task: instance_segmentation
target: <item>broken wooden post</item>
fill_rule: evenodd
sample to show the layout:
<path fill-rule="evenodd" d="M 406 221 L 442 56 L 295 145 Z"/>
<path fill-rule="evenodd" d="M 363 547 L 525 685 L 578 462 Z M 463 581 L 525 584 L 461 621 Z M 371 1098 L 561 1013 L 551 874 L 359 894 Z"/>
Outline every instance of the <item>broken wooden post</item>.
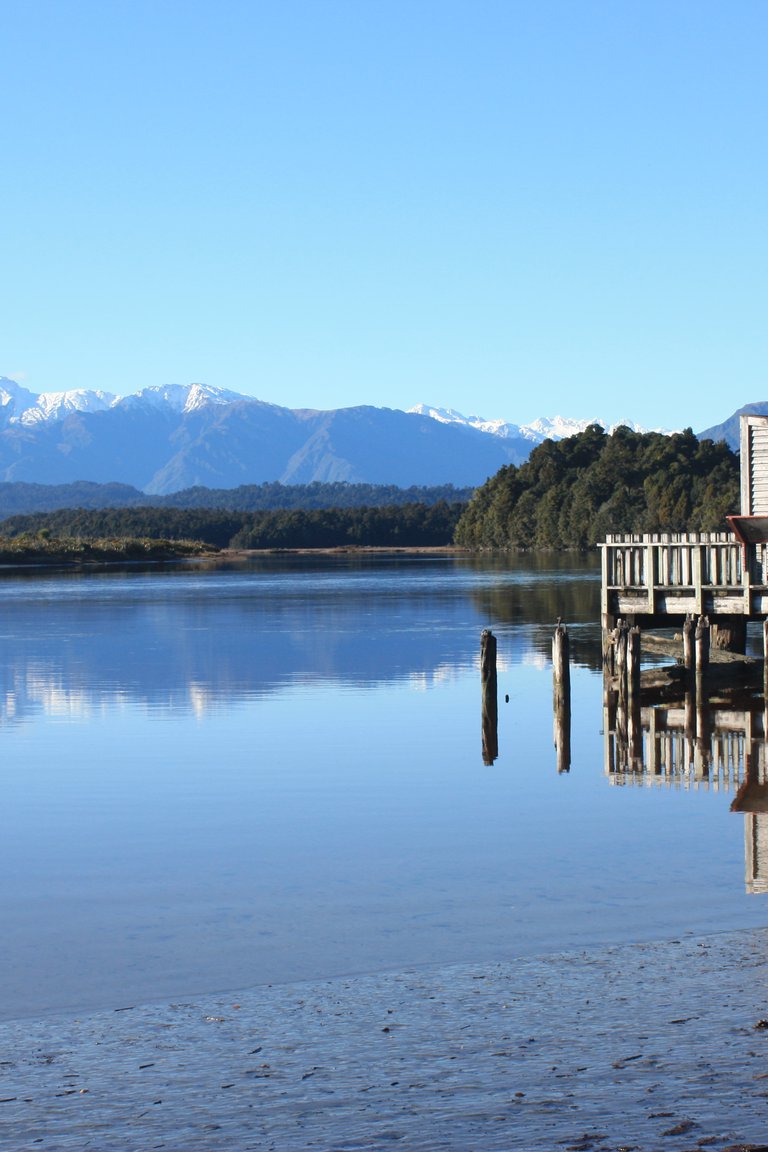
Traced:
<path fill-rule="evenodd" d="M 496 665 L 497 645 L 496 639 L 488 628 L 481 633 L 481 674 L 482 696 L 482 751 L 484 764 L 492 765 L 498 756 L 498 715 L 497 692 L 497 669 Z"/>
<path fill-rule="evenodd" d="M 747 630 L 747 619 L 745 615 L 719 614 L 710 631 L 710 647 L 742 654 L 746 654 Z"/>
<path fill-rule="evenodd" d="M 552 643 L 554 743 L 557 751 L 557 772 L 569 771 L 571 762 L 570 743 L 571 716 L 569 639 L 566 626 L 558 619 Z"/>

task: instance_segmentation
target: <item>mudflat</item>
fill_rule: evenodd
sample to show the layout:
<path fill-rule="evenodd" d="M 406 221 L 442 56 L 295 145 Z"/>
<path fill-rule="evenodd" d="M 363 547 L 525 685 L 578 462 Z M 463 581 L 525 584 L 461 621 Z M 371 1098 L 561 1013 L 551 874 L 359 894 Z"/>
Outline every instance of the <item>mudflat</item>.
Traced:
<path fill-rule="evenodd" d="M 4 1150 L 94 1148 L 101 1152 L 157 1149 L 320 1150 L 324 1152 L 397 1147 L 413 1152 L 560 1149 L 582 1152 L 768 1148 L 768 930 L 746 931 L 622 946 L 493 964 L 441 966 L 253 988 L 171 1003 L 116 1004 L 111 1011 L 11 1021 L 0 1026 L 0 1147 Z"/>

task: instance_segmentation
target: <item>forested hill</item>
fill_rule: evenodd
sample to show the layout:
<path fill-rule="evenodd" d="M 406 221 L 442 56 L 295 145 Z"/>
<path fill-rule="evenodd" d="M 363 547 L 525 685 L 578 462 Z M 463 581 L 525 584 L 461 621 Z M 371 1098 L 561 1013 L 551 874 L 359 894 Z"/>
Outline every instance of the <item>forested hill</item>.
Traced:
<path fill-rule="evenodd" d="M 456 543 L 473 548 L 522 548 L 587 549 L 612 532 L 637 532 L 709 530 L 725 528 L 724 517 L 739 510 L 739 457 L 724 442 L 699 441 L 690 429 L 678 434 L 638 433 L 621 426 L 610 436 L 597 424 L 579 434 L 557 442 L 549 440 L 535 448 L 526 464 L 505 467 L 478 489 L 457 524 Z"/>

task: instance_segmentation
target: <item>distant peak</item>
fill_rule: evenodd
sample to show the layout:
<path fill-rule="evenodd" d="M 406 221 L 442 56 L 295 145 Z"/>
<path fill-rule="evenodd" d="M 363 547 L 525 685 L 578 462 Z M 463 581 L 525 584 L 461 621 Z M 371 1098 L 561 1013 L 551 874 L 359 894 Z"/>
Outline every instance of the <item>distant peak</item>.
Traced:
<path fill-rule="evenodd" d="M 436 407 L 421 403 L 407 411 L 430 417 L 444 423 L 459 423 L 504 438 L 519 437 L 537 444 L 546 439 L 559 440 L 578 434 L 595 423 L 611 433 L 618 427 L 623 426 L 639 433 L 654 431 L 664 434 L 671 434 L 665 429 L 647 429 L 630 420 L 621 420 L 612 424 L 601 418 L 574 418 L 557 415 L 552 417 L 542 417 L 523 425 L 512 424 L 501 419 L 488 420 L 478 416 L 465 416 L 453 409 Z"/>
<path fill-rule="evenodd" d="M 119 399 L 118 403 L 123 404 L 127 407 L 146 407 L 166 408 L 179 413 L 191 412 L 212 404 L 222 405 L 249 398 L 232 391 L 201 383 L 193 383 L 186 385 L 149 386 Z"/>

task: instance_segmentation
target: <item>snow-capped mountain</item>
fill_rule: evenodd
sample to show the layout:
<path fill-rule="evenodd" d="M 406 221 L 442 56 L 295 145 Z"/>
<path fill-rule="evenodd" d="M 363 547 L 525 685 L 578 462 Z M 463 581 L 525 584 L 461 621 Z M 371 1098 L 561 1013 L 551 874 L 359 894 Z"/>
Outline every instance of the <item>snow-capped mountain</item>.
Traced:
<path fill-rule="evenodd" d="M 556 417 L 522 425 L 464 415 L 452 409 L 420 405 L 409 411 L 361 406 L 332 410 L 293 410 L 206 384 L 147 387 L 127 396 L 83 389 L 36 394 L 9 378 L 0 378 L 0 481 L 63 484 L 84 481 L 127 484 L 156 495 L 194 486 L 226 487 L 275 481 L 294 483 L 349 481 L 408 486 L 446 484 L 469 487 L 481 484 L 505 464 L 522 464 L 536 445 L 548 437 L 558 439 L 576 433 L 595 421 Z"/>
<path fill-rule="evenodd" d="M 126 397 L 82 390 L 36 395 L 8 378 L 0 378 L 0 482 L 22 481 L 41 484 L 66 484 L 80 481 L 124 483 L 155 495 L 195 486 L 226 487 L 275 481 L 295 483 L 350 481 L 401 486 L 447 484 L 463 487 L 481 484 L 504 464 L 524 462 L 531 448 L 522 440 L 492 436 L 465 424 L 443 425 L 425 416 L 389 409 L 360 406 L 328 411 L 304 410 L 296 411 L 205 384 L 148 387 Z"/>
<path fill-rule="evenodd" d="M 542 442 L 546 439 L 560 440 L 584 431 L 589 425 L 598 424 L 610 433 L 618 426 L 625 426 L 636 432 L 645 432 L 649 430 L 630 420 L 619 421 L 612 425 L 597 417 L 590 419 L 578 419 L 556 416 L 549 418 L 543 417 L 527 424 L 517 425 L 499 419 L 489 420 L 476 415 L 466 416 L 452 408 L 440 408 L 421 403 L 407 411 L 427 416 L 442 423 L 449 423 L 467 426 L 504 438 L 520 438 L 531 441 L 534 445 Z M 653 431 L 666 432 L 662 428 Z"/>
<path fill-rule="evenodd" d="M 42 422 L 63 419 L 68 413 L 100 411 L 111 406 L 118 398 L 107 392 L 80 389 L 76 390 L 38 394 L 32 392 L 10 379 L 0 376 L 0 426 L 11 424 L 33 425 Z"/>
<path fill-rule="evenodd" d="M 103 391 L 81 389 L 35 394 L 7 377 L 0 377 L 0 410 L 4 418 L 3 423 L 31 425 L 45 421 L 60 420 L 75 412 L 90 413 L 121 406 L 130 409 L 152 408 L 180 413 L 196 411 L 210 404 L 222 405 L 249 398 L 229 390 L 198 383 L 144 388 L 133 394 L 122 396 Z"/>
<path fill-rule="evenodd" d="M 127 396 L 114 398 L 114 406 L 124 405 L 127 409 L 149 407 L 169 410 L 176 413 L 187 413 L 200 410 L 210 405 L 226 405 L 237 401 L 254 399 L 225 389 L 198 383 L 187 385 L 171 385 L 163 387 L 148 387 Z"/>

